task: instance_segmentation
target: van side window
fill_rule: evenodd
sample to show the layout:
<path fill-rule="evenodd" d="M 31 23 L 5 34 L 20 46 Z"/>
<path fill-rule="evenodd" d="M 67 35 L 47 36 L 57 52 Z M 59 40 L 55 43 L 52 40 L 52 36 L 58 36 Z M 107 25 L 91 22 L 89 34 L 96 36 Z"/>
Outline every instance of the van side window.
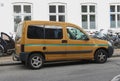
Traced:
<path fill-rule="evenodd" d="M 28 27 L 27 36 L 28 38 L 33 39 L 44 39 L 44 27 L 42 26 L 33 25 L 29 25 Z"/>
<path fill-rule="evenodd" d="M 75 40 L 85 40 L 86 36 L 87 38 L 86 34 L 85 34 L 79 29 L 72 27 L 67 27 L 67 31 L 68 35 L 69 38 Z"/>
<path fill-rule="evenodd" d="M 43 25 L 44 26 L 40 25 L 29 25 L 28 27 L 27 36 L 28 38 L 33 39 L 62 39 L 63 37 L 62 27 L 58 26 L 49 26 L 45 25 L 47 26 Z"/>
<path fill-rule="evenodd" d="M 63 37 L 62 27 L 58 26 L 45 26 L 45 39 L 62 39 Z"/>

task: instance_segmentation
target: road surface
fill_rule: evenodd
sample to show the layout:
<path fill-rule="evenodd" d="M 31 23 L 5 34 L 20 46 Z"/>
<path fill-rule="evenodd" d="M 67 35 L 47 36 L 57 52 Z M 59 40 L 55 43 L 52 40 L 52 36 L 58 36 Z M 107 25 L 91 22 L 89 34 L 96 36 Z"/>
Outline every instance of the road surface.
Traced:
<path fill-rule="evenodd" d="M 12 65 L 8 65 L 0 66 L 0 81 L 109 81 L 114 77 L 119 74 L 120 74 L 120 57 L 115 57 L 108 59 L 108 61 L 106 63 L 102 64 L 98 64 L 91 62 L 75 62 L 59 63 L 52 63 L 54 64 L 49 63 L 45 64 L 44 67 L 38 70 L 32 70 L 27 68 L 23 65 L 22 64 Z"/>

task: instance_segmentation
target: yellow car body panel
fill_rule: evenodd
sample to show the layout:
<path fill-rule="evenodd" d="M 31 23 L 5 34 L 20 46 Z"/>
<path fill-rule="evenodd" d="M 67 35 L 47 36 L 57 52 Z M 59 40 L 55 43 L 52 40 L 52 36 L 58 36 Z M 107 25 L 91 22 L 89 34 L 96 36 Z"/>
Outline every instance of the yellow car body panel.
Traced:
<path fill-rule="evenodd" d="M 44 21 L 26 21 L 22 23 L 20 23 L 20 24 L 22 28 L 17 31 L 21 30 L 21 34 L 20 37 L 16 38 L 16 53 L 20 59 L 24 56 L 20 57 L 20 54 L 24 52 L 24 53 L 29 54 L 33 54 L 35 52 L 39 53 L 44 55 L 45 59 L 45 61 L 52 61 L 63 60 L 67 60 L 84 59 L 92 59 L 93 61 L 94 57 L 95 51 L 100 48 L 103 48 L 107 50 L 109 45 L 108 42 L 109 41 L 100 40 L 92 38 L 81 28 L 79 26 L 69 23 L 60 22 Z M 46 28 L 48 27 L 50 29 L 49 27 L 51 27 L 59 29 L 59 28 L 62 29 L 62 34 L 63 34 L 61 38 L 55 39 L 36 39 L 28 38 L 28 30 L 29 26 L 34 26 L 32 25 L 37 26 L 46 26 Z M 68 34 L 68 30 L 72 31 L 73 31 L 72 29 L 70 30 L 70 28 L 73 28 L 77 29 L 77 31 L 80 30 L 83 34 L 87 36 L 87 39 L 83 40 L 75 39 L 70 38 Z M 28 57 L 24 59 L 26 59 L 30 57 L 27 55 Z M 53 33 L 52 31 L 51 33 Z M 32 34 L 34 34 L 33 32 Z M 53 27 L 54 26 L 56 27 Z"/>

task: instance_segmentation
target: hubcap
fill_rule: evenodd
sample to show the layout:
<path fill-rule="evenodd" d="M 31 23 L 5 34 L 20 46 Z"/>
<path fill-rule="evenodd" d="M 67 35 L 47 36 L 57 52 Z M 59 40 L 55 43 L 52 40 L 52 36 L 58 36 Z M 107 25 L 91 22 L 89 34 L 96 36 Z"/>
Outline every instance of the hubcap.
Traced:
<path fill-rule="evenodd" d="M 35 56 L 31 59 L 31 63 L 33 67 L 38 68 L 42 65 L 42 60 L 39 56 Z"/>
<path fill-rule="evenodd" d="M 103 62 L 104 60 L 105 62 L 106 56 L 103 52 L 100 52 L 99 56 L 98 54 L 99 61 Z"/>

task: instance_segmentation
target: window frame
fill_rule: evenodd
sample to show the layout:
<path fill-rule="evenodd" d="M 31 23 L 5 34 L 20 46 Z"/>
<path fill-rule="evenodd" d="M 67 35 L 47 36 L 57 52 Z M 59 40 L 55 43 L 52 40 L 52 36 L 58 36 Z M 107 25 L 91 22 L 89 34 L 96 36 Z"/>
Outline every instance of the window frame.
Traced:
<path fill-rule="evenodd" d="M 120 2 L 118 5 L 118 3 L 116 4 L 110 4 L 109 6 L 109 10 L 110 16 L 109 14 L 110 18 L 110 27 L 111 29 L 115 29 L 120 28 L 120 25 L 118 25 L 118 20 L 119 22 L 118 17 L 119 14 L 120 16 L 120 11 L 118 11 L 118 6 L 120 6 Z M 111 21 L 112 23 L 111 19 L 111 15 L 115 15 L 115 24 L 114 22 L 115 26 L 112 26 Z M 112 12 L 111 10 L 111 6 L 115 6 L 115 10 Z"/>
<path fill-rule="evenodd" d="M 55 21 L 59 21 L 59 16 L 64 16 L 64 21 L 61 21 L 61 22 L 66 22 L 67 15 L 66 15 L 66 6 L 67 6 L 66 3 L 49 3 L 49 6 L 48 6 L 49 8 L 48 8 L 49 10 L 48 11 L 49 11 L 49 20 L 51 21 L 50 19 L 50 16 L 56 16 L 56 20 Z M 50 6 L 55 6 L 56 7 L 56 10 L 55 9 L 56 13 L 50 13 Z M 64 6 L 64 12 L 62 13 L 59 12 L 59 6 Z M 53 21 L 54 21 L 54 20 Z"/>
<path fill-rule="evenodd" d="M 81 22 L 82 28 L 83 28 L 86 30 L 93 30 L 97 29 L 97 6 L 96 5 L 98 4 L 94 3 L 82 3 L 80 7 L 81 7 Z M 90 24 L 91 20 L 90 22 L 90 16 L 93 15 L 95 16 L 95 22 L 94 20 L 95 24 L 95 27 L 93 29 Z M 85 28 L 83 26 L 82 15 L 86 15 L 87 17 L 87 27 Z M 82 6 L 87 6 L 87 12 L 82 12 Z M 94 12 L 90 12 L 90 6 L 94 6 L 95 9 Z"/>
<path fill-rule="evenodd" d="M 11 4 L 13 5 L 13 18 L 14 20 L 16 16 L 17 18 L 17 16 L 21 17 L 21 21 L 20 22 L 24 21 L 26 16 L 30 16 L 30 20 L 32 20 L 33 10 L 33 4 L 31 3 L 26 3 L 23 2 L 19 3 L 15 3 Z M 14 6 L 20 6 L 21 10 L 21 12 L 19 13 L 15 13 L 14 8 Z M 30 6 L 30 13 L 25 13 L 24 10 L 24 6 L 27 6 L 25 5 Z M 16 25 L 19 25 L 17 23 L 15 24 L 15 21 L 13 20 L 14 22 L 14 31 L 16 32 L 17 28 L 17 26 L 15 26 Z M 28 20 L 29 20 L 29 19 L 28 18 Z"/>

